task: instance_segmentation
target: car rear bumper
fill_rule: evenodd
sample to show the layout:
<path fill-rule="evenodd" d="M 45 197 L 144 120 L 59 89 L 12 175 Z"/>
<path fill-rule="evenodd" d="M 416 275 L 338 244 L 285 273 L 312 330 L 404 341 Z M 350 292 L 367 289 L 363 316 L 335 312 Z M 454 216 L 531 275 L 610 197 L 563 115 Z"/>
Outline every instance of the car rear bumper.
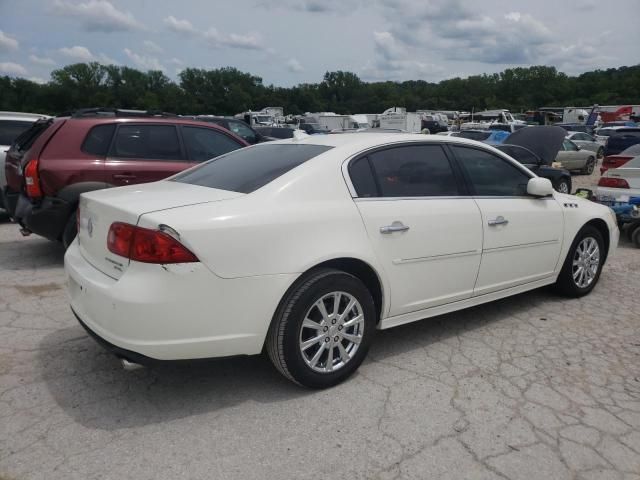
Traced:
<path fill-rule="evenodd" d="M 282 296 L 297 275 L 293 274 L 258 276 L 233 279 L 223 279 L 215 275 L 201 263 L 157 265 L 132 262 L 117 281 L 93 267 L 82 255 L 76 240 L 65 253 L 65 267 L 72 310 L 86 328 L 117 354 L 138 363 L 145 363 L 144 356 L 156 360 L 180 360 L 254 354 L 260 353 L 272 317 Z"/>
<path fill-rule="evenodd" d="M 54 197 L 45 197 L 37 204 L 32 203 L 30 199 L 23 194 L 14 194 L 10 200 L 10 214 L 25 228 L 34 233 L 51 240 L 59 240 L 69 219 L 73 214 L 75 205 L 67 201 Z"/>

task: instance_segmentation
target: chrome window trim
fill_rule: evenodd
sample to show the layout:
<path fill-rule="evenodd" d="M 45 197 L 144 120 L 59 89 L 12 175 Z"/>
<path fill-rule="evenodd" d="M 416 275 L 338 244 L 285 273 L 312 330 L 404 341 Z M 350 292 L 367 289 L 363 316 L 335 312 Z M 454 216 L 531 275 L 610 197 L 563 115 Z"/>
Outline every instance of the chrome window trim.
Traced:
<path fill-rule="evenodd" d="M 495 199 L 512 200 L 517 199 L 540 200 L 556 200 L 553 196 L 542 197 L 528 196 L 486 196 L 461 195 L 457 196 L 420 196 L 398 197 L 352 197 L 355 202 L 386 201 L 426 200 L 451 200 L 470 199 L 474 200 L 491 199 Z"/>

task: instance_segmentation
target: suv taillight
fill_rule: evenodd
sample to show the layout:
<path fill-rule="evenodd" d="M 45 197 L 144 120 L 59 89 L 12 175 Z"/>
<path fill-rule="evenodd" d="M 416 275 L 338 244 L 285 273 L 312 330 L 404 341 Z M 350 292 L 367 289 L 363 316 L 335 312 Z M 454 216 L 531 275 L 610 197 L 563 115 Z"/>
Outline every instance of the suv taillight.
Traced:
<path fill-rule="evenodd" d="M 630 188 L 628 183 L 625 179 L 609 177 L 601 177 L 598 183 L 598 186 L 613 188 L 626 188 L 626 189 Z"/>
<path fill-rule="evenodd" d="M 38 159 L 31 159 L 27 164 L 24 170 L 24 176 L 27 196 L 31 198 L 38 198 L 42 197 L 42 193 L 38 171 Z"/>
<path fill-rule="evenodd" d="M 148 229 L 121 222 L 115 222 L 110 227 L 107 238 L 107 247 L 111 252 L 134 261 L 159 264 L 199 262 L 195 255 L 173 237 L 161 231 Z"/>

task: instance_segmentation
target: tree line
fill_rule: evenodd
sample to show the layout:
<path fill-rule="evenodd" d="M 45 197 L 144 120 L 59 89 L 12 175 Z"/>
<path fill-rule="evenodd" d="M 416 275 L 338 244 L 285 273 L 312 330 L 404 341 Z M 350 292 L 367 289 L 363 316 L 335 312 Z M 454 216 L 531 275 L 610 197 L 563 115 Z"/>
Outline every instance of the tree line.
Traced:
<path fill-rule="evenodd" d="M 264 84 L 260 77 L 229 67 L 210 70 L 189 67 L 179 73 L 175 82 L 160 71 L 140 71 L 126 66 L 104 65 L 97 63 L 77 63 L 52 71 L 50 82 L 39 84 L 22 78 L 0 77 L 0 111 L 25 111 L 53 114 L 85 107 L 108 107 L 166 111 L 183 114 L 205 114 L 230 115 L 251 109 L 258 110 L 266 106 L 283 106 L 286 113 L 298 114 L 306 112 L 331 111 L 338 113 L 380 113 L 391 106 L 401 106 L 413 111 L 420 109 L 463 110 L 467 111 L 506 107 L 513 112 L 520 112 L 544 106 L 580 106 L 618 104 L 640 104 L 640 65 L 591 71 L 575 76 L 569 76 L 553 67 L 541 66 L 508 69 L 500 73 L 476 75 L 465 78 L 453 78 L 436 83 L 419 80 L 404 81 L 364 82 L 355 73 L 341 71 L 327 72 L 320 83 L 306 83 L 287 88 Z"/>

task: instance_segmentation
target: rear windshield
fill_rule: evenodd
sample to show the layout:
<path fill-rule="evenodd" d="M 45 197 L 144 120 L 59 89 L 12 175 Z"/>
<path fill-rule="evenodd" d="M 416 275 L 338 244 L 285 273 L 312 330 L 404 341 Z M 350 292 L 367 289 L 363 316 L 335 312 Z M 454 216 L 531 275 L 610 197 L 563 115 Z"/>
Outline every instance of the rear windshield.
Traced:
<path fill-rule="evenodd" d="M 491 131 L 482 132 L 484 131 L 462 131 L 455 134 L 455 136 L 469 139 L 474 140 L 481 141 L 485 140 L 490 137 Z"/>
<path fill-rule="evenodd" d="M 10 145 L 14 142 L 16 138 L 27 130 L 33 123 L 33 121 L 15 120 L 0 120 L 0 145 Z"/>
<path fill-rule="evenodd" d="M 332 147 L 317 145 L 275 144 L 263 144 L 252 147 L 240 149 L 204 163 L 200 166 L 173 177 L 172 181 L 243 193 L 250 193 L 269 183 L 280 176 L 310 159 L 330 150 Z"/>
<path fill-rule="evenodd" d="M 29 149 L 40 135 L 53 123 L 53 119 L 47 119 L 45 120 L 39 120 L 35 122 L 26 130 L 15 139 L 14 144 L 15 149 L 19 151 L 24 151 Z"/>

